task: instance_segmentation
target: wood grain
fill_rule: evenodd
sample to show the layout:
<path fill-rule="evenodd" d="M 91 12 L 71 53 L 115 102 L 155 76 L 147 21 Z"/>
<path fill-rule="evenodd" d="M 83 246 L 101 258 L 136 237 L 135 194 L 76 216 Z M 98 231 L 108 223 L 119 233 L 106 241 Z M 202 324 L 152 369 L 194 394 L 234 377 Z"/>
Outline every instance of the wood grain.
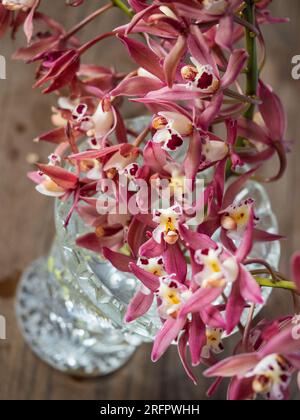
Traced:
<path fill-rule="evenodd" d="M 142 346 L 127 365 L 117 373 L 97 380 L 76 380 L 56 372 L 37 359 L 26 346 L 17 328 L 14 313 L 14 292 L 20 272 L 30 261 L 46 252 L 53 238 L 52 216 L 53 210 L 52 202 L 36 194 L 24 175 L 29 168 L 26 159 L 27 153 L 36 152 L 45 158 L 49 150 L 48 146 L 36 146 L 31 143 L 34 137 L 50 128 L 49 106 L 55 103 L 55 97 L 46 97 L 28 87 L 33 83 L 31 69 L 19 62 L 13 62 L 9 57 L 17 45 L 7 39 L 0 44 L 0 54 L 7 56 L 8 76 L 7 81 L 0 81 L 0 121 L 1 125 L 0 140 L 1 151 L 0 158 L 0 221 L 1 242 L 0 247 L 0 300 L 0 313 L 6 316 L 7 322 L 8 339 L 0 342 L 0 399 L 38 400 L 43 399 L 99 399 L 195 399 L 204 400 L 209 381 L 201 380 L 198 388 L 191 384 L 180 367 L 175 349 L 170 350 L 160 362 L 154 365 L 150 361 L 150 345 Z M 299 192 L 300 172 L 299 158 L 300 154 L 299 131 L 300 122 L 298 105 L 300 90 L 300 83 L 291 79 L 291 57 L 300 53 L 298 30 L 300 23 L 300 0 L 274 1 L 273 14 L 292 17 L 290 25 L 269 26 L 264 29 L 269 50 L 268 62 L 264 75 L 265 80 L 273 85 L 279 93 L 288 112 L 288 138 L 295 141 L 289 160 L 289 168 L 285 176 L 279 183 L 268 187 L 280 224 L 280 231 L 289 238 L 283 244 L 282 270 L 287 270 L 289 257 L 293 251 L 300 248 L 300 196 Z M 123 68 L 129 68 L 130 64 L 127 58 L 123 58 L 121 48 L 109 41 L 104 48 L 95 48 L 88 58 L 98 63 L 111 63 Z M 62 0 L 45 1 L 48 13 L 70 27 L 83 16 L 83 8 L 73 9 L 66 13 Z M 274 292 L 269 308 L 264 310 L 264 315 L 285 313 L 290 307 L 290 297 L 287 293 Z M 116 10 L 110 12 L 104 19 L 93 24 L 83 35 L 87 39 L 89 33 L 101 25 L 101 30 L 107 30 L 123 20 L 123 16 Z M 225 399 L 225 388 L 221 387 L 214 399 Z M 97 1 L 86 1 L 86 8 L 94 10 Z M 300 399 L 295 387 L 292 397 L 295 401 Z M 275 171 L 276 161 L 269 166 L 269 171 Z"/>

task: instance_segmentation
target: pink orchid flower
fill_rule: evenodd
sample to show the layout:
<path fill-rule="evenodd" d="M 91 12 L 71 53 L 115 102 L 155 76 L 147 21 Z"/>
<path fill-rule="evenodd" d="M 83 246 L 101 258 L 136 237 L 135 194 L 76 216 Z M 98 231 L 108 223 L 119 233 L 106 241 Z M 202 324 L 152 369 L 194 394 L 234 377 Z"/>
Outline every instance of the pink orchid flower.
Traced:
<path fill-rule="evenodd" d="M 199 229 L 199 231 L 208 230 L 211 235 L 221 226 L 222 230 L 221 235 L 221 240 L 224 246 L 235 253 L 236 247 L 232 240 L 236 241 L 240 241 L 246 229 L 252 208 L 254 212 L 254 219 L 253 240 L 259 242 L 269 242 L 284 239 L 281 235 L 270 233 L 259 229 L 259 220 L 255 214 L 255 201 L 250 197 L 242 201 L 237 201 L 236 198 L 238 194 L 257 169 L 258 168 L 254 168 L 239 177 L 236 181 L 232 182 L 225 192 L 226 193 L 222 193 L 222 203 L 215 206 L 211 206 L 207 220 Z"/>
<path fill-rule="evenodd" d="M 36 173 L 30 173 L 28 177 L 39 185 L 35 188 L 42 194 L 54 197 L 62 197 L 66 194 L 76 189 L 78 185 L 78 177 L 74 174 L 58 166 L 52 164 L 48 165 L 38 164 L 40 172 Z"/>
<path fill-rule="evenodd" d="M 278 173 L 267 180 L 270 181 L 278 179 L 284 171 L 286 166 L 286 157 L 287 143 L 285 139 L 286 123 L 286 116 L 281 101 L 271 88 L 262 82 L 260 82 L 258 94 L 262 100 L 262 104 L 258 107 L 263 121 L 259 123 L 242 118 L 238 119 L 238 131 L 239 135 L 244 136 L 255 142 L 256 144 L 261 146 L 262 150 L 248 156 L 247 153 L 243 155 L 243 160 L 248 163 L 257 162 L 261 159 L 265 160 L 276 152 L 277 152 L 280 162 L 280 167 Z"/>
<path fill-rule="evenodd" d="M 216 249 L 206 249 L 196 252 L 194 257 L 196 262 L 201 269 L 195 277 L 195 280 L 200 286 L 205 288 L 210 287 L 219 287 L 221 288 L 228 284 L 232 284 L 237 280 L 239 272 L 239 268 L 238 263 L 235 258 L 228 256 L 223 256 L 221 255 L 223 251 L 221 247 Z"/>
<path fill-rule="evenodd" d="M 251 209 L 248 224 L 241 242 L 233 255 L 223 248 L 203 249 L 195 254 L 195 261 L 198 266 L 197 273 L 195 279 L 200 285 L 211 288 L 223 288 L 230 283 L 232 287 L 226 307 L 226 312 L 227 332 L 231 333 L 238 323 L 247 303 L 251 302 L 257 304 L 262 304 L 263 300 L 260 288 L 250 273 L 248 272 L 243 263 L 251 251 L 253 243 L 254 217 L 253 209 Z"/>
<path fill-rule="evenodd" d="M 73 110 L 72 115 L 73 119 L 78 125 L 79 129 L 86 133 L 86 134 L 90 139 L 90 145 L 92 148 L 99 149 L 101 148 L 100 140 L 106 139 L 109 134 L 111 134 L 116 125 L 115 124 L 115 113 L 111 104 L 108 99 L 104 98 L 99 103 L 95 110 L 94 114 L 90 116 L 87 115 L 88 107 L 86 104 L 80 104 Z"/>
<path fill-rule="evenodd" d="M 50 93 L 60 89 L 74 80 L 76 74 L 79 69 L 80 65 L 80 56 L 78 52 L 74 49 L 68 49 L 70 50 L 42 54 L 34 59 L 33 61 L 42 60 L 43 64 L 43 74 L 41 78 L 35 83 L 34 87 L 40 87 L 46 84 L 50 85 L 44 89 L 42 93 Z"/>
<path fill-rule="evenodd" d="M 228 397 L 229 400 L 247 400 L 255 398 L 256 394 L 261 394 L 272 400 L 278 400 L 287 399 L 288 395 L 288 388 L 291 382 L 292 374 L 300 369 L 300 359 L 299 354 L 300 344 L 299 339 L 295 339 L 292 332 L 293 324 L 289 321 L 285 321 L 282 325 L 280 332 L 274 330 L 273 334 L 267 336 L 259 346 L 258 350 L 252 353 L 241 354 L 229 358 L 220 362 L 205 372 L 205 376 L 233 377 L 232 381 L 229 388 Z"/>
<path fill-rule="evenodd" d="M 183 143 L 183 137 L 187 137 L 191 135 L 193 131 L 193 126 L 191 120 L 184 115 L 178 113 L 170 112 L 159 112 L 157 116 L 152 120 L 152 127 L 157 131 L 153 137 L 153 142 L 161 144 L 162 148 L 167 151 L 173 151 L 180 147 Z"/>
<path fill-rule="evenodd" d="M 224 350 L 224 346 L 222 341 L 222 337 L 224 332 L 224 330 L 220 328 L 212 328 L 208 327 L 207 329 L 206 327 L 206 343 L 203 347 L 201 354 L 202 359 L 208 359 L 210 358 L 212 353 L 217 355 L 223 352 Z"/>
<path fill-rule="evenodd" d="M 182 215 L 182 209 L 178 204 L 168 209 L 155 210 L 154 213 L 153 221 L 158 224 L 158 225 L 152 234 L 153 238 L 157 243 L 161 243 L 162 239 L 167 243 L 173 245 L 178 241 L 179 237 L 179 221 Z"/>

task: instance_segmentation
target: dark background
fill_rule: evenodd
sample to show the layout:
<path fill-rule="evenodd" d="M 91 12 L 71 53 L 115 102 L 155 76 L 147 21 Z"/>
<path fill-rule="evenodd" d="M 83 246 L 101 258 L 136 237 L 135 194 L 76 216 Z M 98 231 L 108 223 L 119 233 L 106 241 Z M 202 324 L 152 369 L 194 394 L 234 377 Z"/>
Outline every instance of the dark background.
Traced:
<path fill-rule="evenodd" d="M 53 201 L 37 194 L 25 175 L 29 168 L 26 158 L 29 153 L 38 153 L 41 160 L 47 156 L 49 146 L 33 145 L 32 139 L 51 128 L 49 106 L 55 104 L 55 96 L 45 96 L 31 89 L 33 78 L 32 67 L 10 60 L 11 53 L 24 41 L 22 36 L 15 43 L 7 38 L 0 43 L 0 53 L 7 58 L 7 81 L 0 81 L 0 211 L 0 313 L 7 318 L 7 341 L 0 341 L 0 399 L 169 399 L 206 399 L 205 392 L 210 382 L 203 379 L 198 387 L 193 386 L 185 375 L 178 361 L 176 349 L 171 349 L 159 363 L 153 365 L 150 360 L 150 345 L 142 346 L 128 364 L 117 373 L 98 380 L 77 380 L 54 371 L 36 358 L 27 347 L 17 329 L 13 307 L 15 290 L 21 271 L 35 258 L 46 253 L 53 239 Z M 289 256 L 300 247 L 300 196 L 299 192 L 300 174 L 300 113 L 299 106 L 300 82 L 291 78 L 291 58 L 300 53 L 300 0 L 274 0 L 272 10 L 275 15 L 291 17 L 290 24 L 263 27 L 268 49 L 268 62 L 264 72 L 264 80 L 273 85 L 280 95 L 287 110 L 289 123 L 288 138 L 295 141 L 292 152 L 289 157 L 289 168 L 284 178 L 276 184 L 267 187 L 280 224 L 280 232 L 289 238 L 282 245 L 281 270 L 289 271 Z M 53 17 L 70 27 L 103 2 L 88 0 L 84 7 L 66 9 L 63 0 L 52 0 L 45 3 L 44 9 Z M 129 68 L 130 64 L 116 41 L 106 41 L 103 45 L 91 50 L 89 60 L 101 65 L 115 64 L 119 70 Z M 88 39 L 90 34 L 108 30 L 126 20 L 118 10 L 112 10 L 83 31 L 81 39 Z M 273 295 L 269 306 L 264 311 L 264 316 L 286 313 L 291 310 L 291 298 L 289 294 L 277 291 Z M 215 399 L 225 399 L 225 389 L 221 387 Z M 292 399 L 299 400 L 299 394 L 294 386 Z M 274 174 L 276 162 L 270 164 L 270 172 Z M 131 115 L 138 110 L 129 110 Z"/>

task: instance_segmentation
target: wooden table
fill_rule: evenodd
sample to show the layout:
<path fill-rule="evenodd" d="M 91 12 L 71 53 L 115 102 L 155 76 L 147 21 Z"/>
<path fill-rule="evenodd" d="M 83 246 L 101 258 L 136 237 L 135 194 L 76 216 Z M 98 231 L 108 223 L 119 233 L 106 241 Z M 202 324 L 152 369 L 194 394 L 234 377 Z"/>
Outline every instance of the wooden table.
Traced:
<path fill-rule="evenodd" d="M 7 81 L 0 81 L 1 134 L 0 139 L 1 148 L 0 163 L 1 173 L 0 184 L 1 204 L 0 208 L 1 232 L 0 259 L 0 313 L 6 316 L 8 339 L 0 342 L 0 399 L 179 399 L 203 399 L 209 382 L 202 380 L 197 388 L 189 382 L 179 364 L 175 348 L 170 350 L 160 362 L 154 365 L 150 361 L 150 345 L 142 346 L 128 364 L 116 374 L 97 380 L 77 380 L 54 371 L 35 357 L 24 342 L 17 328 L 14 313 L 14 292 L 20 273 L 28 263 L 37 257 L 46 253 L 51 243 L 53 235 L 52 217 L 53 211 L 52 201 L 37 194 L 25 175 L 29 168 L 26 158 L 29 152 L 37 152 L 42 157 L 47 156 L 48 146 L 36 146 L 31 143 L 34 137 L 50 128 L 49 106 L 55 103 L 55 97 L 42 96 L 39 92 L 29 89 L 33 81 L 31 69 L 19 62 L 8 59 L 16 46 L 10 39 L 1 40 L 0 53 L 7 57 Z M 300 178 L 299 107 L 300 81 L 293 81 L 291 75 L 291 57 L 300 53 L 300 45 L 298 31 L 300 23 L 300 0 L 274 1 L 273 11 L 278 15 L 291 17 L 291 25 L 267 26 L 265 31 L 269 53 L 264 78 L 278 90 L 288 112 L 289 125 L 288 138 L 296 141 L 289 157 L 289 168 L 285 176 L 279 183 L 268 187 L 280 224 L 280 231 L 289 238 L 283 242 L 282 270 L 288 270 L 288 259 L 293 251 L 300 248 L 300 220 L 299 216 L 300 200 L 299 188 Z M 100 64 L 110 63 L 129 68 L 128 58 L 120 60 L 121 48 L 110 48 L 109 40 L 106 47 L 95 48 L 88 57 Z M 71 9 L 67 15 L 61 0 L 51 0 L 46 7 L 51 15 L 59 20 L 63 19 L 70 27 L 83 16 L 83 8 Z M 290 297 L 287 293 L 274 292 L 271 305 L 263 313 L 267 316 L 272 313 L 284 313 L 290 309 Z M 120 12 L 113 10 L 101 23 L 101 29 L 106 30 L 124 19 Z M 225 389 L 221 387 L 215 399 L 225 399 Z M 95 9 L 95 2 L 90 0 L 85 7 Z M 83 33 L 86 40 L 90 30 L 97 30 L 94 26 Z M 299 396 L 295 389 L 291 398 L 298 400 Z M 274 172 L 276 161 L 268 168 Z"/>

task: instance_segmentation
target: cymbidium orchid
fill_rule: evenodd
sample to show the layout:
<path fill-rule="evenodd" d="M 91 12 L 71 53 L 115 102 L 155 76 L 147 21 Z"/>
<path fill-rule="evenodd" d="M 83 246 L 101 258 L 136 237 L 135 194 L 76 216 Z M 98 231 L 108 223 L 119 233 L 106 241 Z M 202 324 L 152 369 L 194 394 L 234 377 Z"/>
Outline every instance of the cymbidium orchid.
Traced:
<path fill-rule="evenodd" d="M 206 376 L 233 377 L 229 389 L 228 400 L 250 400 L 255 398 L 259 394 L 271 400 L 282 400 L 288 398 L 288 389 L 292 379 L 293 374 L 300 369 L 299 343 L 299 339 L 294 339 L 292 331 L 293 326 L 291 319 L 279 322 L 277 328 L 273 328 L 273 333 L 266 331 L 271 330 L 269 326 L 263 331 L 255 331 L 251 332 L 256 335 L 256 339 L 253 344 L 253 353 L 244 353 L 224 360 L 206 371 Z"/>
<path fill-rule="evenodd" d="M 73 27 L 67 29 L 40 11 L 41 0 L 3 0 L 0 4 L 0 37 L 10 28 L 14 34 L 23 25 L 28 42 L 13 57 L 38 64 L 35 87 L 42 87 L 45 94 L 55 92 L 59 98 L 52 115 L 53 129 L 38 136 L 35 141 L 51 143 L 54 149 L 47 164 L 38 164 L 37 171 L 29 172 L 29 178 L 36 183 L 38 192 L 65 201 L 70 209 L 65 222 L 66 229 L 71 217 L 79 217 L 88 232 L 74 239 L 74 243 L 104 257 L 119 270 L 131 274 L 136 280 L 135 290 L 123 322 L 135 322 L 142 316 L 155 316 L 155 322 L 159 326 L 153 345 L 152 360 L 157 361 L 173 343 L 177 345 L 180 359 L 189 377 L 197 382 L 187 358 L 189 352 L 193 368 L 202 364 L 209 367 L 206 376 L 218 376 L 209 393 L 215 389 L 223 377 L 232 377 L 227 398 L 236 400 L 253 399 L 258 393 L 274 399 L 286 399 L 292 374 L 300 370 L 299 313 L 297 300 L 300 293 L 300 259 L 297 253 L 292 262 L 293 281 L 288 280 L 265 260 L 252 258 L 252 250 L 258 242 L 279 241 L 283 236 L 262 230 L 257 215 L 261 211 L 252 196 L 240 198 L 241 190 L 254 178 L 259 181 L 258 169 L 276 153 L 280 162 L 279 171 L 263 181 L 274 181 L 283 176 L 289 144 L 286 140 L 286 115 L 278 95 L 261 79 L 256 47 L 257 39 L 264 49 L 262 24 L 286 22 L 272 17 L 268 9 L 271 0 L 187 0 L 165 1 L 110 0 Z M 294 294 L 294 315 L 255 325 L 255 307 L 264 304 L 262 286 L 286 289 Z M 127 74 L 105 66 L 100 53 L 96 63 L 83 64 L 86 51 L 108 38 L 122 44 L 133 64 L 132 70 Z M 128 23 L 107 33 L 99 33 L 100 25 L 94 25 L 95 37 L 83 43 L 80 36 L 80 30 L 114 7 L 119 7 L 128 17 Z M 124 118 L 124 106 L 137 103 L 143 108 L 146 122 L 142 129 L 135 128 Z M 227 346 L 227 336 L 238 330 L 242 337 L 231 358 L 220 361 Z M 75 1 L 69 5 L 85 10 L 85 2 Z M 151 197 L 153 184 L 158 187 L 153 207 Z M 43 30 L 34 29 L 36 20 Z M 247 40 L 243 47 L 244 34 Z"/>
<path fill-rule="evenodd" d="M 153 237 L 156 242 L 160 244 L 163 239 L 167 243 L 171 245 L 175 244 L 179 237 L 178 232 L 179 234 L 179 221 L 182 214 L 182 210 L 178 204 L 168 209 L 164 209 L 156 210 L 154 212 L 153 222 L 159 224 L 153 232 Z"/>
<path fill-rule="evenodd" d="M 236 281 L 239 273 L 239 269 L 237 261 L 232 257 L 225 258 L 224 261 L 221 261 L 221 257 L 222 249 L 220 248 L 218 249 L 204 249 L 195 253 L 195 262 L 199 265 L 200 269 L 199 273 L 195 276 L 195 280 L 200 286 L 204 288 L 211 287 L 223 287 L 227 284 L 231 284 Z"/>
<path fill-rule="evenodd" d="M 178 148 L 183 144 L 183 138 L 191 135 L 193 131 L 193 126 L 191 121 L 185 116 L 177 113 L 171 112 L 161 112 L 152 120 L 152 127 L 157 131 L 153 137 L 154 142 L 162 144 L 162 148 L 168 151 L 174 151 Z"/>

